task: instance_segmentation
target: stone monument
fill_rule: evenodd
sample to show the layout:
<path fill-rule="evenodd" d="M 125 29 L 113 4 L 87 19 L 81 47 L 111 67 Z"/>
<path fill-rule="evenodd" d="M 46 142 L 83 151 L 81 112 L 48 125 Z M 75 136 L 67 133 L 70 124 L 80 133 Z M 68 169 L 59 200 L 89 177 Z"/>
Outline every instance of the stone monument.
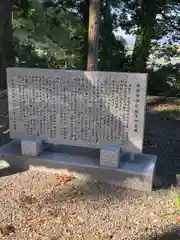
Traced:
<path fill-rule="evenodd" d="M 146 99 L 147 74 L 134 73 L 94 72 L 79 71 L 46 69 L 14 68 L 8 68 L 7 73 L 9 112 L 9 118 L 10 136 L 13 141 L 7 145 L 1 148 L 0 155 L 15 155 L 13 148 L 18 145 L 19 152 L 15 154 L 25 160 L 24 162 L 37 159 L 43 163 L 43 159 L 50 164 L 52 158 L 59 156 L 59 168 L 65 167 L 68 171 L 81 173 L 91 175 L 91 180 L 95 179 L 120 184 L 124 186 L 146 190 L 150 190 L 152 187 L 153 176 L 156 157 L 150 155 L 142 154 L 144 123 L 144 118 Z M 90 156 L 84 156 L 72 153 L 74 148 L 79 152 L 90 153 Z M 96 157 L 92 157 L 92 152 L 96 152 Z M 53 150 L 59 146 L 59 152 Z M 63 152 L 63 145 L 67 151 Z M 51 146 L 51 150 L 47 149 Z"/>

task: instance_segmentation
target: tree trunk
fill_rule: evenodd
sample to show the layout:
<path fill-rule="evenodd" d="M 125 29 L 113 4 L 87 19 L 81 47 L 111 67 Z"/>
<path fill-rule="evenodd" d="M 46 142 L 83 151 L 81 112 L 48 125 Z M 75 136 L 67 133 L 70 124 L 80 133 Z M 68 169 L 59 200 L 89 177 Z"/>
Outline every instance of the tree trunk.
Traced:
<path fill-rule="evenodd" d="M 159 8 L 157 1 L 157 0 L 150 1 L 148 0 L 142 0 L 140 19 L 139 18 L 140 23 L 139 27 L 137 31 L 136 40 L 134 47 L 132 59 L 132 67 L 133 71 L 138 72 L 145 72 L 146 70 L 146 66 L 149 55 L 151 44 L 151 40 L 153 36 L 156 19 L 156 16 L 158 12 Z"/>
<path fill-rule="evenodd" d="M 0 89 L 6 89 L 7 85 L 6 80 L 6 67 L 13 65 L 13 58 L 12 35 L 12 9 L 11 0 L 1 0 L 0 3 Z"/>
<path fill-rule="evenodd" d="M 82 21 L 84 25 L 84 29 L 82 45 L 80 52 L 81 54 L 81 58 L 80 69 L 86 70 L 87 68 L 88 51 L 88 30 L 89 14 L 89 1 L 91 0 L 85 0 L 81 2 L 80 6 L 79 11 L 82 15 Z"/>
<path fill-rule="evenodd" d="M 89 20 L 88 39 L 88 57 L 87 70 L 90 71 L 97 71 L 98 69 L 98 59 L 99 41 L 99 37 L 100 19 L 100 1 L 102 0 L 90 0 L 89 9 Z"/>

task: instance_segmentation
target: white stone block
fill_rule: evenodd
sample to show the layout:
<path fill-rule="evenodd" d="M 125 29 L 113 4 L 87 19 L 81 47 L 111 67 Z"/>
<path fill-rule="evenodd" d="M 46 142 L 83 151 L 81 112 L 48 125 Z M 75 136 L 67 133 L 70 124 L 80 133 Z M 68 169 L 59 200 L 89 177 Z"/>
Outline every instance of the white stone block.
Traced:
<path fill-rule="evenodd" d="M 40 140 L 21 140 L 21 149 L 22 155 L 29 156 L 37 156 L 42 152 L 44 151 L 44 145 L 42 141 Z"/>
<path fill-rule="evenodd" d="M 120 148 L 116 146 L 105 146 L 104 148 L 100 150 L 100 165 L 102 166 L 113 167 L 118 168 L 120 159 Z"/>

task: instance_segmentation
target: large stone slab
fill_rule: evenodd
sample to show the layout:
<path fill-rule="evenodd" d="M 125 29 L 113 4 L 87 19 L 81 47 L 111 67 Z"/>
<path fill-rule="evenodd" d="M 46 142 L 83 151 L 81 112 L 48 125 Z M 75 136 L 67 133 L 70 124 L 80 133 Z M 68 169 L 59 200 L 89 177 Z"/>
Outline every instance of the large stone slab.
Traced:
<path fill-rule="evenodd" d="M 56 146 L 51 149 L 49 149 L 42 153 L 38 156 L 34 157 L 28 156 L 22 156 L 21 151 L 21 142 L 17 140 L 13 140 L 13 141 L 7 144 L 0 148 L 0 167 L 3 163 L 6 168 L 7 162 L 12 169 L 20 169 L 20 170 L 29 168 L 38 170 L 47 171 L 60 172 L 71 173 L 76 177 L 83 180 L 92 181 L 96 180 L 129 188 L 145 191 L 151 191 L 153 186 L 153 181 L 154 171 L 156 160 L 156 156 L 145 154 L 135 154 L 134 161 L 128 161 L 127 156 L 123 155 L 118 168 L 109 168 L 104 166 L 100 166 L 100 161 L 98 152 L 94 150 L 92 152 L 87 149 L 87 151 L 83 149 L 78 147 L 74 148 L 73 146 L 70 147 Z"/>
<path fill-rule="evenodd" d="M 147 74 L 131 73 L 95 72 L 73 71 L 41 69 L 9 68 L 7 73 L 9 108 L 10 126 L 10 135 L 12 139 L 22 139 L 33 136 L 48 143 L 62 144 L 98 148 L 102 148 L 107 145 L 119 146 L 126 151 L 138 153 L 142 152 L 143 135 L 144 127 L 144 118 L 147 78 Z"/>

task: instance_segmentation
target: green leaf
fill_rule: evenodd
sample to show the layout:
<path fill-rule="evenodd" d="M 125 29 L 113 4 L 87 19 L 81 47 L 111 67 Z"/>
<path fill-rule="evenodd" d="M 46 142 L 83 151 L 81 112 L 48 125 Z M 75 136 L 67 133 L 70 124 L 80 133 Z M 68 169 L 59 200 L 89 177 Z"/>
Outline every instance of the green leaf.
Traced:
<path fill-rule="evenodd" d="M 180 196 L 176 196 L 176 206 L 179 210 L 180 208 Z"/>

